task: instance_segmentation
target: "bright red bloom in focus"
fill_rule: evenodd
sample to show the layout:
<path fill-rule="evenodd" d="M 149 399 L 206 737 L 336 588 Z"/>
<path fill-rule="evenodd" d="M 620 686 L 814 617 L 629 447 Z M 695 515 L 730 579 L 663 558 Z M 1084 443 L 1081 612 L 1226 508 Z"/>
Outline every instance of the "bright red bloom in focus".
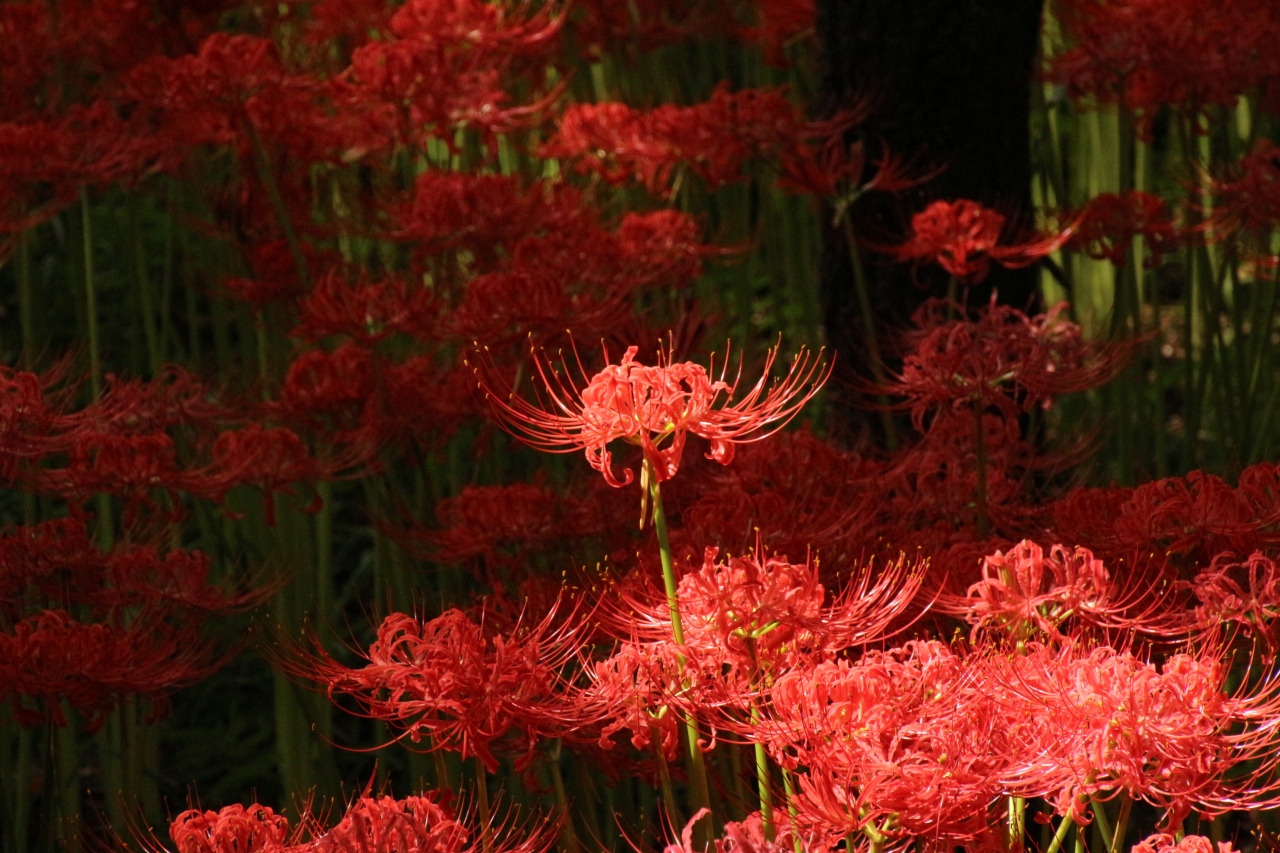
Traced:
<path fill-rule="evenodd" d="M 499 394 L 480 380 L 494 411 L 510 432 L 530 445 L 549 452 L 585 451 L 589 464 L 617 488 L 633 482 L 633 471 L 624 468 L 621 479 L 614 472 L 608 444 L 617 439 L 639 446 L 659 483 L 676 475 L 688 433 L 710 441 L 709 458 L 728 465 L 737 443 L 761 440 L 781 428 L 815 395 L 830 371 L 802 349 L 784 380 L 766 386 L 766 379 L 776 357 L 776 348 L 767 354 L 763 377 L 737 402 L 729 402 L 736 393 L 739 377 L 727 382 L 724 365 L 716 379 L 714 361 L 709 369 L 690 362 L 671 363 L 669 354 L 659 353 L 659 364 L 647 367 L 634 361 L 639 348 L 630 346 L 618 364 L 608 364 L 579 388 L 552 365 L 535 357 L 535 364 L 546 393 L 545 407 L 532 404 L 510 392 Z M 577 369 L 585 379 L 587 373 L 579 360 Z"/>
<path fill-rule="evenodd" d="M 1006 229 L 1006 217 L 967 198 L 951 201 L 936 201 L 913 217 L 911 237 L 903 244 L 886 250 L 902 261 L 934 261 L 961 282 L 967 285 L 979 283 L 986 278 L 993 260 L 1009 269 L 1028 266 L 1059 248 L 1074 230 L 1070 227 L 1059 234 L 1039 237 L 1024 243 L 1009 245 L 1000 243 Z"/>

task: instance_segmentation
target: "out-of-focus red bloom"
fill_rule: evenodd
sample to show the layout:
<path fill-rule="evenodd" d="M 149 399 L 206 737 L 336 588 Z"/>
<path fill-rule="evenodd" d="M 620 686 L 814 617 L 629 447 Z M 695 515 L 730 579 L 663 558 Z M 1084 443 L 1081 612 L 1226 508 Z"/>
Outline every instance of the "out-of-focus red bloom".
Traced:
<path fill-rule="evenodd" d="M 550 489 L 532 484 L 513 484 L 505 486 L 468 486 L 457 496 L 440 501 L 435 510 L 441 526 L 437 530 L 391 529 L 396 538 L 424 541 L 433 545 L 433 558 L 445 562 L 460 562 L 483 556 L 487 562 L 503 565 L 517 565 L 528 552 L 567 536 L 581 535 L 597 527 L 592 506 L 589 502 L 554 494 Z M 507 552 L 515 550 L 514 558 Z"/>
<path fill-rule="evenodd" d="M 378 628 L 377 638 L 364 655 L 369 664 L 360 668 L 344 667 L 319 648 L 314 659 L 289 661 L 286 665 L 323 684 L 331 698 L 346 694 L 356 701 L 365 714 L 403 731 L 395 740 L 425 743 L 424 750 L 446 749 L 479 758 L 492 773 L 499 767 L 494 751 L 503 738 L 512 738 L 529 756 L 540 738 L 571 736 L 595 714 L 575 698 L 578 694 L 562 677 L 561 668 L 579 652 L 570 625 L 554 630 L 551 616 L 534 626 L 521 625 L 506 635 L 486 636 L 483 628 L 458 610 L 450 610 L 427 623 L 402 613 L 390 614 Z"/>
<path fill-rule="evenodd" d="M 590 220 L 579 192 L 570 186 L 554 182 L 538 181 L 525 186 L 515 177 L 429 170 L 418 176 L 410 202 L 391 206 L 392 234 L 398 239 L 420 244 L 419 251 L 429 256 L 460 249 L 473 253 L 481 266 L 493 264 L 500 249 L 510 250 L 523 238 L 543 233 L 566 231 L 575 232 Z"/>
<path fill-rule="evenodd" d="M 578 171 L 596 173 L 615 184 L 635 179 L 655 194 L 669 193 L 681 167 L 688 168 L 714 187 L 744 179 L 744 169 L 754 162 L 774 163 L 801 156 L 809 139 L 829 137 L 833 124 L 807 121 L 789 100 L 784 89 L 746 89 L 734 93 L 721 84 L 707 102 L 687 107 L 664 105 L 643 112 L 619 103 L 573 104 L 565 111 L 556 134 L 539 149 L 540 156 L 573 160 Z"/>
<path fill-rule="evenodd" d="M 535 354 L 534 359 L 546 396 L 546 406 L 536 406 L 513 394 L 486 386 L 487 376 L 480 379 L 494 413 L 513 434 L 535 447 L 550 452 L 584 451 L 592 468 L 602 473 L 609 484 L 620 487 L 633 481 L 633 471 L 625 468 L 621 479 L 614 472 L 608 444 L 619 438 L 640 447 L 658 482 L 675 476 L 688 433 L 710 441 L 709 456 L 726 465 L 732 460 L 736 443 L 761 440 L 784 426 L 819 389 L 830 371 L 802 349 L 784 380 L 765 385 L 778 351 L 771 350 L 766 359 L 762 378 L 736 402 L 732 402 L 739 380 L 727 381 L 726 365 L 713 380 L 715 371 L 690 362 L 674 363 L 660 351 L 658 365 L 649 368 L 634 361 L 639 348 L 630 347 L 618 364 L 610 364 L 588 379 L 580 360 L 576 365 L 585 382 L 581 387 Z"/>
<path fill-rule="evenodd" d="M 759 0 L 758 5 L 759 22 L 756 27 L 748 28 L 743 32 L 743 37 L 759 42 L 767 62 L 776 67 L 784 67 L 787 63 L 785 51 L 788 46 L 812 36 L 815 28 L 816 4 L 813 0 Z"/>
<path fill-rule="evenodd" d="M 1064 248 L 1081 251 L 1094 258 L 1108 260 L 1116 266 L 1124 266 L 1135 237 L 1141 236 L 1148 254 L 1144 261 L 1146 267 L 1159 267 L 1163 256 L 1176 250 L 1180 242 L 1186 235 L 1173 222 L 1163 198 L 1152 194 L 1134 190 L 1128 190 L 1120 194 L 1103 193 L 1091 199 L 1076 220 L 1075 230 L 1064 244 Z"/>
<path fill-rule="evenodd" d="M 905 358 L 901 375 L 886 390 L 893 395 L 906 397 L 914 426 L 923 433 L 925 415 L 943 407 L 955 410 L 995 408 L 1006 418 L 1016 419 L 1020 412 L 1047 405 L 1053 396 L 1094 387 L 1106 381 L 1122 367 L 1127 350 L 1085 343 L 1079 326 L 1063 317 L 1069 305 L 1061 302 L 1045 313 L 1031 318 L 1012 307 L 997 304 L 994 299 L 972 319 L 950 317 L 944 300 L 928 300 L 913 317 L 920 331 L 912 333 L 913 351 Z"/>
<path fill-rule="evenodd" d="M 1280 60 L 1271 46 L 1280 27 L 1280 17 L 1269 0 L 1236 0 L 1230 4 L 1209 0 L 1121 0 L 1117 2 L 1093 0 L 1069 0 L 1058 5 L 1056 12 L 1071 47 L 1051 59 L 1047 73 L 1052 81 L 1064 83 L 1072 96 L 1120 103 L 1138 112 L 1137 129 L 1149 138 L 1156 112 L 1164 105 L 1201 110 L 1213 105 L 1232 107 L 1241 94 L 1274 84 L 1280 75 Z"/>
<path fill-rule="evenodd" d="M 237 804 L 227 806 L 216 812 L 190 809 L 177 815 L 170 824 L 169 833 L 179 853 L 280 853 L 291 848 L 298 839 L 296 832 L 291 832 L 288 819 L 284 816 L 275 814 L 272 809 L 255 803 L 247 807 Z"/>
<path fill-rule="evenodd" d="M 177 630 L 160 619 L 141 617 L 130 626 L 123 628 L 101 623 L 84 623 L 62 610 L 47 610 L 14 624 L 11 632 L 0 633 L 0 698 L 12 702 L 14 715 L 23 725 L 37 725 L 49 720 L 60 726 L 68 725 L 60 706 L 62 699 L 85 717 L 91 729 L 101 725 L 106 714 L 131 695 L 142 695 L 161 707 L 167 692 L 205 678 L 213 669 L 207 644 L 200 639 L 193 623 Z"/>
<path fill-rule="evenodd" d="M 1234 175 L 1216 180 L 1212 185 L 1218 198 L 1214 213 L 1214 227 L 1228 232 L 1244 229 L 1254 234 L 1268 235 L 1280 220 L 1280 146 L 1264 138 L 1258 140 L 1248 154 L 1241 158 Z"/>
<path fill-rule="evenodd" d="M 432 291 L 397 277 L 376 282 L 348 282 L 335 269 L 320 277 L 311 292 L 301 300 L 299 325 L 292 334 L 307 340 L 318 340 L 333 335 L 344 334 L 367 346 L 398 333 L 404 333 L 415 337 L 430 338 L 436 324 L 437 309 Z"/>
<path fill-rule="evenodd" d="M 901 261 L 910 261 L 916 263 L 935 262 L 964 285 L 977 284 L 987 277 L 992 260 L 1008 268 L 1019 268 L 1031 265 L 1061 247 L 1071 234 L 1071 227 L 1058 234 L 1038 236 L 1023 243 L 1001 243 L 1007 237 L 1005 216 L 966 198 L 953 201 L 936 201 L 913 217 L 910 236 L 905 243 L 895 247 L 873 247 L 892 255 Z"/>

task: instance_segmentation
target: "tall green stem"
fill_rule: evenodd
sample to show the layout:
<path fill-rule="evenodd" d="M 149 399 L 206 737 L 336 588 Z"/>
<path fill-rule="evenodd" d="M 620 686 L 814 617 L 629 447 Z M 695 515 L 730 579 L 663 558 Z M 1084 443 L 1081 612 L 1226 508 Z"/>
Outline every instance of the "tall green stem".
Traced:
<path fill-rule="evenodd" d="M 665 587 L 675 643 L 682 647 L 685 641 L 679 608 L 677 583 L 671 553 L 667 524 L 658 480 L 652 464 L 645 460 L 645 481 L 648 485 L 653 514 L 654 526 L 658 541 Z M 695 813 L 701 809 L 711 810 L 710 793 L 699 729 L 695 716 L 689 715 L 684 718 L 683 724 L 688 750 L 688 766 L 692 798 Z M 701 849 L 706 849 L 710 842 L 710 834 L 706 828 L 705 821 L 699 821 L 695 829 L 695 844 Z M 683 669 L 685 663 L 684 655 L 678 655 L 678 662 Z"/>

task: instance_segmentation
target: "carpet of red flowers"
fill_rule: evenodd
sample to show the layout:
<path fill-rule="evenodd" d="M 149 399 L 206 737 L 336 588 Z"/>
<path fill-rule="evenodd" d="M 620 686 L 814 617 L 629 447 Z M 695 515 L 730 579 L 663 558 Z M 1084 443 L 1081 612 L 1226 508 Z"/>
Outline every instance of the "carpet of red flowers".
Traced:
<path fill-rule="evenodd" d="M 1062 161 L 1041 170 L 1039 230 L 973 199 L 937 199 L 904 215 L 898 235 L 856 235 L 848 210 L 860 195 L 923 187 L 943 164 L 847 141 L 875 98 L 817 117 L 804 101 L 818 39 L 812 0 L 533 2 L 526 0 L 5 0 L 0 22 L 0 851 L 110 849 L 188 853 L 515 853 L 663 850 L 669 853 L 888 853 L 892 851 L 1213 853 L 1272 848 L 1280 799 L 1280 443 L 1277 438 L 1280 150 L 1267 136 L 1280 110 L 1280 11 L 1271 0 L 1057 0 L 1049 5 L 1062 43 L 1043 57 L 1044 115 L 1121 129 L 1129 179 L 1080 194 Z M 833 216 L 857 261 L 941 266 L 953 286 L 876 344 L 861 392 L 886 426 L 892 449 L 828 440 L 817 417 L 834 362 L 797 281 L 816 277 L 816 238 L 784 239 L 782 218 Z M 996 264 L 1109 282 L 1111 321 L 1048 299 L 1041 313 L 963 298 Z M 1127 398 L 1160 417 L 1117 444 L 1088 409 Z M 1148 174 L 1157 155 L 1187 168 Z"/>

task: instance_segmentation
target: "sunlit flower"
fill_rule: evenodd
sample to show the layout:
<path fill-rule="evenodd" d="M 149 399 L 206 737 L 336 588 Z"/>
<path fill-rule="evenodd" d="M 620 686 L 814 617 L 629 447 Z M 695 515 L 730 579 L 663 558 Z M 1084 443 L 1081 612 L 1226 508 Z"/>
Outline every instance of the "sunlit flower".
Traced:
<path fill-rule="evenodd" d="M 772 349 L 766 357 L 763 377 L 734 403 L 739 377 L 728 380 L 725 364 L 717 377 L 714 361 L 709 369 L 690 362 L 672 363 L 670 355 L 660 352 L 657 366 L 645 366 L 634 361 L 639 348 L 631 346 L 618 364 L 608 364 L 580 387 L 549 362 L 535 356 L 535 365 L 545 392 L 544 405 L 534 405 L 510 391 L 503 393 L 485 384 L 487 379 L 476 372 L 496 415 L 512 433 L 530 445 L 549 452 L 584 451 L 589 463 L 612 485 L 620 487 L 633 482 L 633 471 L 624 468 L 621 478 L 614 472 L 609 444 L 619 438 L 639 447 L 658 482 L 676 475 L 688 433 L 710 441 L 709 458 L 728 465 L 738 443 L 761 440 L 781 428 L 815 395 L 830 371 L 802 348 L 783 381 L 765 384 L 778 351 Z M 587 374 L 579 360 L 576 367 L 585 379 Z"/>

